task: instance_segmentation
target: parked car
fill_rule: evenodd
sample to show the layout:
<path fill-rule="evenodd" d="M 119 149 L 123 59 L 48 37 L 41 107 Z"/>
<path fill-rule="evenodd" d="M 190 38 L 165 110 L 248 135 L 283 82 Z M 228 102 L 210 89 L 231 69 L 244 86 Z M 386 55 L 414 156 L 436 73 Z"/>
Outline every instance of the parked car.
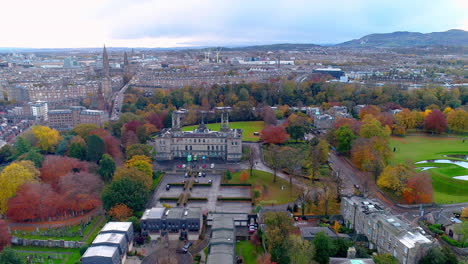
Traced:
<path fill-rule="evenodd" d="M 171 186 L 168 184 L 166 186 L 166 191 L 169 191 Z"/>
<path fill-rule="evenodd" d="M 204 171 L 202 174 L 203 177 L 206 177 L 206 173 Z"/>
<path fill-rule="evenodd" d="M 185 253 L 189 251 L 187 250 L 192 246 L 192 242 L 187 242 L 182 249 Z"/>
<path fill-rule="evenodd" d="M 208 183 L 211 184 L 212 182 L 212 180 L 209 180 Z"/>
<path fill-rule="evenodd" d="M 199 172 L 198 175 L 198 177 L 202 177 L 202 172 Z"/>
<path fill-rule="evenodd" d="M 215 165 L 213 162 L 210 166 L 211 170 L 212 169 L 216 166 Z"/>
<path fill-rule="evenodd" d="M 255 226 L 254 225 L 250 225 L 249 228 L 249 233 L 251 234 L 255 232 Z"/>

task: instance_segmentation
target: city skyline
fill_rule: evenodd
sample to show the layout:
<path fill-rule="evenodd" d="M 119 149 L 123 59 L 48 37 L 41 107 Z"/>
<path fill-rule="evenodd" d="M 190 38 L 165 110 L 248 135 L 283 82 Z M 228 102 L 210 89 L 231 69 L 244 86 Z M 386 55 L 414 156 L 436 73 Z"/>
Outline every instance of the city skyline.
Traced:
<path fill-rule="evenodd" d="M 108 0 L 96 1 L 88 0 L 73 2 L 53 0 L 38 1 L 23 0 L 4 3 L 5 10 L 11 10 L 0 17 L 0 24 L 11 25 L 0 30 L 0 47 L 37 48 L 80 48 L 99 47 L 105 44 L 111 47 L 146 47 L 153 48 L 207 46 L 235 46 L 280 43 L 299 43 L 332 44 L 359 38 L 367 34 L 400 31 L 410 31 L 426 33 L 456 29 L 468 30 L 468 19 L 465 14 L 468 9 L 468 3 L 460 0 L 442 1 L 432 1 L 430 5 L 423 1 L 371 1 L 367 0 L 349 1 L 332 0 L 327 2 L 298 0 L 292 1 L 257 1 L 253 3 L 243 0 L 232 3 L 211 0 L 199 1 L 187 1 L 177 0 L 168 2 L 157 0 Z"/>

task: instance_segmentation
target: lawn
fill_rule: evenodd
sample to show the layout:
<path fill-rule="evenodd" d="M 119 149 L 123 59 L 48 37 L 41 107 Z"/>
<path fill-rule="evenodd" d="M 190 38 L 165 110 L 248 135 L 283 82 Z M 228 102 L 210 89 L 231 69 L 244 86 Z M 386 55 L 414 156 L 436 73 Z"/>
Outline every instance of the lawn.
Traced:
<path fill-rule="evenodd" d="M 242 139 L 244 141 L 257 141 L 261 138 L 259 136 L 255 136 L 253 132 L 260 132 L 264 127 L 264 122 L 262 121 L 248 121 L 244 122 L 229 122 L 230 128 L 237 129 L 241 129 L 243 130 Z M 207 127 L 212 130 L 216 130 L 216 131 L 220 130 L 220 123 L 210 123 L 212 124 L 207 124 Z M 183 127 L 183 131 L 189 131 L 193 130 L 199 126 L 197 125 L 193 126 L 189 126 Z"/>
<path fill-rule="evenodd" d="M 404 138 L 396 137 L 392 137 L 390 141 L 390 149 L 396 147 L 396 151 L 391 162 L 396 164 L 410 160 L 414 162 L 435 159 L 448 159 L 443 155 L 452 154 L 468 154 L 468 141 L 463 143 L 461 138 L 451 138 L 427 136 L 409 136 Z M 432 179 L 434 191 L 434 198 L 435 202 L 444 204 L 449 203 L 456 203 L 468 201 L 468 181 L 453 179 L 452 177 L 457 176 L 468 175 L 468 169 L 452 164 L 430 163 L 421 163 L 415 165 L 418 167 L 437 167 L 432 169 L 426 170 L 432 175 Z"/>
<path fill-rule="evenodd" d="M 250 241 L 246 240 L 248 241 L 241 241 L 236 243 L 236 255 L 241 256 L 242 256 L 243 259 L 245 264 L 256 264 L 257 262 L 256 260 L 258 256 L 262 253 L 261 247 L 257 247 L 253 245 Z"/>
<path fill-rule="evenodd" d="M 19 230 L 13 231 L 12 235 L 21 238 L 29 239 L 50 240 L 82 241 L 95 225 L 96 225 L 99 218 L 98 216 L 94 216 L 90 224 L 86 225 L 83 231 L 81 236 L 80 230 L 82 229 L 81 224 L 71 226 L 67 227 L 54 228 L 50 229 L 41 229 L 38 231 L 25 231 Z"/>
<path fill-rule="evenodd" d="M 51 255 L 55 257 L 55 255 L 59 254 L 62 256 L 57 256 L 57 258 L 53 260 L 53 264 L 75 264 L 79 262 L 81 255 L 80 257 L 79 249 L 63 248 L 49 248 L 45 247 L 23 246 L 12 246 L 12 249 L 17 250 L 19 254 L 24 256 L 33 255 L 37 255 L 38 257 Z M 46 261 L 42 263 L 50 263 Z"/>
<path fill-rule="evenodd" d="M 240 171 L 232 174 L 232 180 L 228 183 L 251 183 L 253 188 L 259 190 L 262 196 L 259 198 L 259 202 L 267 205 L 276 204 L 284 204 L 295 201 L 298 195 L 298 190 L 294 185 L 291 193 L 289 186 L 289 182 L 277 176 L 277 181 L 273 184 L 273 175 L 267 172 L 257 170 L 253 170 L 253 176 L 251 176 L 244 182 L 240 181 Z"/>

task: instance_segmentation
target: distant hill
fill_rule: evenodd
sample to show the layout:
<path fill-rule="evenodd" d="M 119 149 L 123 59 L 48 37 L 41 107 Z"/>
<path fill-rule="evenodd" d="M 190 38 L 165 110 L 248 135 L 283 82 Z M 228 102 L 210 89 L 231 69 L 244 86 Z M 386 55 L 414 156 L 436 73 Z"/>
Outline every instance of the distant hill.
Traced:
<path fill-rule="evenodd" d="M 320 45 L 312 44 L 300 44 L 284 43 L 282 44 L 272 44 L 262 45 L 246 46 L 238 47 L 224 48 L 222 49 L 231 50 L 251 50 L 266 51 L 287 50 L 307 50 L 311 48 L 320 47 Z"/>
<path fill-rule="evenodd" d="M 353 40 L 338 44 L 335 46 L 342 47 L 401 47 L 424 46 L 444 45 L 445 46 L 468 46 L 468 32 L 463 30 L 453 29 L 443 32 L 434 32 L 425 34 L 416 32 L 409 32 L 403 31 L 390 33 L 376 34 L 371 34 L 358 39 Z"/>

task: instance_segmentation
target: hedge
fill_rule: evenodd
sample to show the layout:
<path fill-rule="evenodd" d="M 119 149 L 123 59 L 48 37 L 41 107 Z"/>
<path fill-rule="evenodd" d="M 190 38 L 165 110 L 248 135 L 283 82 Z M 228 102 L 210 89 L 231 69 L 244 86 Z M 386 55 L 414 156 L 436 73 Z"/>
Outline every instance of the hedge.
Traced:
<path fill-rule="evenodd" d="M 442 229 L 441 231 L 441 225 L 439 224 L 432 224 L 434 225 L 430 225 L 428 226 L 429 230 L 438 235 L 440 235 L 444 233 Z"/>
<path fill-rule="evenodd" d="M 251 198 L 241 197 L 218 197 L 217 200 L 220 201 L 249 201 L 249 202 L 253 200 Z"/>
<path fill-rule="evenodd" d="M 180 198 L 178 197 L 160 197 L 159 200 L 162 201 L 176 201 Z"/>
<path fill-rule="evenodd" d="M 219 185 L 223 187 L 235 186 L 239 186 L 243 187 L 247 186 L 250 187 L 253 185 L 249 183 L 223 183 Z"/>
<path fill-rule="evenodd" d="M 461 248 L 466 247 L 468 247 L 468 245 L 466 242 L 465 245 L 462 245 L 462 243 L 449 237 L 445 235 L 441 236 L 441 238 L 449 244 L 453 246 Z"/>
<path fill-rule="evenodd" d="M 173 186 L 183 186 L 186 184 L 182 183 L 168 183 L 168 185 Z"/>
<path fill-rule="evenodd" d="M 177 205 L 179 205 L 185 203 L 185 194 L 183 193 L 182 192 L 179 196 L 178 200 L 177 201 Z"/>
<path fill-rule="evenodd" d="M 213 183 L 194 183 L 193 186 L 208 186 L 208 187 L 213 185 L 211 184 Z"/>
<path fill-rule="evenodd" d="M 206 201 L 209 199 L 205 197 L 189 197 L 188 200 L 191 201 Z"/>

